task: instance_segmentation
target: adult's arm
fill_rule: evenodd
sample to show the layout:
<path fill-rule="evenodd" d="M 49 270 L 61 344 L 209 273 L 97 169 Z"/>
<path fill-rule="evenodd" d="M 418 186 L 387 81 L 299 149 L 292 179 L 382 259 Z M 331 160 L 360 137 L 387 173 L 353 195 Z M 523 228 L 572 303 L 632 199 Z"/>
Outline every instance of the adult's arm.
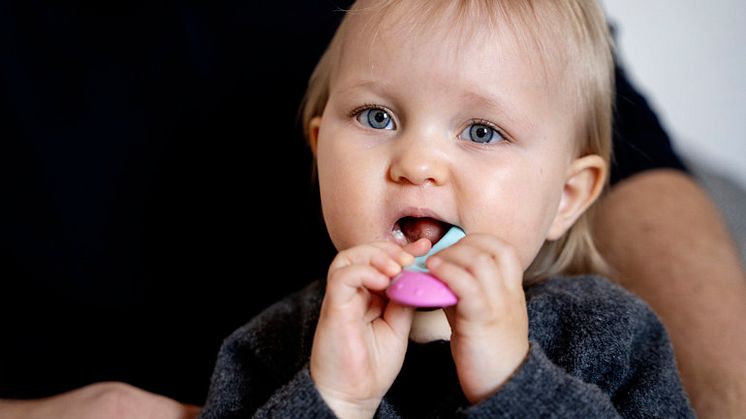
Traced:
<path fill-rule="evenodd" d="M 678 170 L 656 169 L 641 172 L 625 179 L 614 185 L 607 196 L 600 202 L 595 221 L 596 243 L 614 271 L 612 275 L 618 282 L 647 301 L 659 314 L 671 337 L 683 382 L 698 416 L 704 418 L 736 417 L 746 412 L 746 356 L 743 350 L 746 346 L 746 278 L 738 253 L 723 221 L 710 199 L 691 177 Z"/>
<path fill-rule="evenodd" d="M 171 399 L 151 393 L 123 383 L 111 382 L 94 384 L 49 398 L 30 400 L 0 400 L 0 416 L 4 419 L 96 419 L 100 418 L 115 419 L 195 419 L 199 413 L 199 407 L 190 405 L 185 405 Z"/>

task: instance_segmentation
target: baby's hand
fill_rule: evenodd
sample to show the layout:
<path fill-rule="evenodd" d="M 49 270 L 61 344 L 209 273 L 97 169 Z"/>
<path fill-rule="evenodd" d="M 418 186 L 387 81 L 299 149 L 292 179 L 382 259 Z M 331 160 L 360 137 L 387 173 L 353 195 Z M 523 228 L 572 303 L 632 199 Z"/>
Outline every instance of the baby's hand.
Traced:
<path fill-rule="evenodd" d="M 310 369 L 311 376 L 322 397 L 339 417 L 372 417 L 386 392 L 400 371 L 406 350 L 414 310 L 386 300 L 383 294 L 392 277 L 399 273 L 403 267 L 413 262 L 415 257 L 426 253 L 430 246 L 429 241 L 423 239 L 402 248 L 393 243 L 383 242 L 357 246 L 340 252 L 333 261 L 328 272 L 326 293 L 322 305 L 311 354 Z"/>
<path fill-rule="evenodd" d="M 528 352 L 528 322 L 525 298 L 522 286 L 522 270 L 519 260 L 512 247 L 493 236 L 481 234 L 473 234 L 467 236 L 459 242 L 428 259 L 427 265 L 431 273 L 447 284 L 460 300 L 456 306 L 445 309 L 452 330 L 451 347 L 462 389 L 469 402 L 474 404 L 493 394 L 521 364 Z"/>

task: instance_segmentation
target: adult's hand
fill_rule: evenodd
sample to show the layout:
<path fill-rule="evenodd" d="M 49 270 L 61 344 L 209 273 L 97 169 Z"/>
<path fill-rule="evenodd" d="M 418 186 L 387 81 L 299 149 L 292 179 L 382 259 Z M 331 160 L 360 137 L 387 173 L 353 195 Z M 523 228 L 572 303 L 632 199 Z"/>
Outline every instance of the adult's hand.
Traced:
<path fill-rule="evenodd" d="M 0 416 L 4 419 L 102 419 L 195 419 L 199 413 L 200 408 L 192 405 L 185 405 L 169 398 L 148 392 L 124 383 L 114 382 L 103 382 L 86 386 L 72 391 L 48 398 L 33 400 L 0 400 Z"/>

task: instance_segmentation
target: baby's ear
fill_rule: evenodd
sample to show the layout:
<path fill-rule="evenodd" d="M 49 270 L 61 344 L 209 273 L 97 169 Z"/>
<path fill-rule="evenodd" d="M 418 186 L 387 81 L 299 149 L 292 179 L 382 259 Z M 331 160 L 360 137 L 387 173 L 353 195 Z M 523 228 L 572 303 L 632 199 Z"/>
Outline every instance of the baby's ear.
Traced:
<path fill-rule="evenodd" d="M 308 137 L 308 141 L 315 159 L 317 153 L 317 149 L 319 133 L 321 121 L 321 116 L 317 116 L 312 118 L 309 122 L 307 133 Z"/>
<path fill-rule="evenodd" d="M 547 235 L 547 240 L 557 240 L 562 236 L 601 194 L 606 180 L 607 166 L 604 160 L 599 155 L 588 155 L 576 159 L 572 162 L 565 177 L 565 182 L 560 202 L 555 217 Z"/>

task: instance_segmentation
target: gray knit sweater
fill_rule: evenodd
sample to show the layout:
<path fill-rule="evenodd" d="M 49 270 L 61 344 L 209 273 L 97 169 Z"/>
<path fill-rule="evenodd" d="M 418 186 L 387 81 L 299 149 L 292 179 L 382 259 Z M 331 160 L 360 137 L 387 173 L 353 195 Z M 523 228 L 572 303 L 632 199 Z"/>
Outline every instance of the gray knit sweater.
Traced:
<path fill-rule="evenodd" d="M 693 416 L 677 372 L 670 343 L 663 327 L 651 309 L 629 293 L 603 279 L 592 277 L 551 278 L 526 290 L 529 324 L 530 348 L 528 356 L 510 379 L 491 397 L 470 407 L 461 393 L 447 342 L 441 341 L 422 345 L 410 342 L 403 369 L 378 409 L 377 418 L 415 417 L 524 418 L 572 417 L 576 418 L 647 417 L 681 418 Z M 269 308 L 226 339 L 220 351 L 202 418 L 325 418 L 335 416 L 318 394 L 308 373 L 308 362 L 325 283 L 319 281 Z"/>

